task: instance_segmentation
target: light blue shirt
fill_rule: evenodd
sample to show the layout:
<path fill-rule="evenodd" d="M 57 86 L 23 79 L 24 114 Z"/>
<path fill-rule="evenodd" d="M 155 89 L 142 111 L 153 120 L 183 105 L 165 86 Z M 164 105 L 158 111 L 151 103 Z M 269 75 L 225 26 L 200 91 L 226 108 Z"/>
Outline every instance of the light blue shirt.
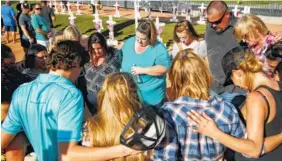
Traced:
<path fill-rule="evenodd" d="M 12 7 L 5 4 L 5 6 L 4 4 L 1 8 L 1 15 L 3 19 L 4 25 L 7 26 L 16 26 L 16 23 L 14 18 L 15 14 L 15 12 Z"/>
<path fill-rule="evenodd" d="M 18 132 L 24 131 L 33 147 L 39 161 L 53 161 L 57 160 L 59 156 L 58 145 L 61 142 L 77 142 L 81 140 L 81 131 L 83 116 L 83 98 L 81 92 L 67 79 L 61 76 L 46 74 L 40 74 L 37 79 L 29 83 L 26 83 L 20 86 L 14 93 L 7 117 L 2 125 L 2 130 L 7 133 L 16 135 Z"/>
<path fill-rule="evenodd" d="M 121 50 L 123 55 L 122 62 L 122 71 L 125 72 L 131 73 L 131 68 L 134 64 L 139 67 L 151 67 L 156 65 L 160 65 L 169 68 L 171 64 L 171 61 L 168 52 L 165 47 L 161 42 L 157 41 L 154 47 L 150 45 L 142 54 L 137 54 L 134 49 L 136 38 L 137 37 L 133 37 L 126 40 Z M 142 83 L 137 83 L 139 89 L 143 100 L 145 104 L 155 105 L 161 103 L 161 101 L 165 98 L 166 92 L 166 74 L 165 74 L 161 76 L 152 76 L 144 74 L 143 75 L 139 75 L 142 81 Z"/>
<path fill-rule="evenodd" d="M 47 36 L 45 35 L 40 34 L 37 30 L 38 30 L 38 28 L 42 29 L 45 32 L 49 32 L 50 30 L 50 28 L 47 22 L 43 16 L 34 14 L 33 16 L 32 14 L 31 21 L 32 25 L 36 33 L 36 39 L 39 40 L 44 40 L 42 41 L 46 40 L 44 41 L 48 40 Z"/>

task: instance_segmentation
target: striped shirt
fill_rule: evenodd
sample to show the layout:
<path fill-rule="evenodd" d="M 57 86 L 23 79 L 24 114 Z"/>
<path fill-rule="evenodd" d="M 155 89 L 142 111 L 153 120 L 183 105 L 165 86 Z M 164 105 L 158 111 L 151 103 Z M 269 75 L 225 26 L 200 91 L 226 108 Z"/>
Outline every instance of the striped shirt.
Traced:
<path fill-rule="evenodd" d="M 274 44 L 275 40 L 275 37 L 273 35 L 269 34 L 268 34 L 265 39 L 263 44 L 262 48 L 261 48 L 257 51 L 256 51 L 252 48 L 251 48 L 254 53 L 254 54 L 263 64 L 264 65 L 263 70 L 266 75 L 270 78 L 273 78 L 273 72 L 269 69 L 267 68 L 268 64 L 266 60 L 266 58 L 265 53 L 270 46 L 270 45 Z"/>
<path fill-rule="evenodd" d="M 159 161 L 168 160 L 185 160 L 183 161 L 192 160 L 217 160 L 223 157 L 224 151 L 227 149 L 224 145 L 211 138 L 192 131 L 191 129 L 195 127 L 188 121 L 188 117 L 187 112 L 193 110 L 194 110 L 202 114 L 205 113 L 210 117 L 214 119 L 218 127 L 224 132 L 235 137 L 241 138 L 244 137 L 245 131 L 245 127 L 240 119 L 237 111 L 233 105 L 229 103 L 224 101 L 217 96 L 211 96 L 209 100 L 205 100 L 195 99 L 187 97 L 181 97 L 173 102 L 168 102 L 163 105 L 160 110 L 167 122 L 171 124 L 171 128 L 169 128 L 169 136 L 165 139 L 155 148 L 155 152 L 151 159 Z"/>

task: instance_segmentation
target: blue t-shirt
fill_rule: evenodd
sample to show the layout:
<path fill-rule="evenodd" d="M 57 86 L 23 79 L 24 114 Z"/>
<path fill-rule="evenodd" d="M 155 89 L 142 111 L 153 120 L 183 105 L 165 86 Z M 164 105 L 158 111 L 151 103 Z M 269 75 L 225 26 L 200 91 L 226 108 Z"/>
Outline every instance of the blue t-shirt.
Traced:
<path fill-rule="evenodd" d="M 14 18 L 15 14 L 15 12 L 12 7 L 7 5 L 3 5 L 1 8 L 1 15 L 3 19 L 4 25 L 7 26 L 16 26 L 16 23 Z"/>
<path fill-rule="evenodd" d="M 137 37 L 133 37 L 126 40 L 121 50 L 123 55 L 122 58 L 122 71 L 125 72 L 131 73 L 131 67 L 132 67 L 134 63 L 136 66 L 143 67 L 151 67 L 157 65 L 161 65 L 167 68 L 169 68 L 171 64 L 171 61 L 168 52 L 165 47 L 161 42 L 157 41 L 154 47 L 150 45 L 142 54 L 137 54 L 134 49 L 136 38 Z M 165 74 L 161 76 L 152 76 L 144 74 L 138 76 L 142 79 L 142 83 L 137 83 L 139 89 L 143 100 L 145 104 L 155 105 L 161 103 L 161 101 L 165 98 L 166 92 L 166 76 Z"/>
<path fill-rule="evenodd" d="M 37 40 L 41 40 L 45 41 L 48 40 L 47 36 L 43 35 L 38 32 L 37 31 L 38 28 L 42 29 L 45 32 L 49 32 L 50 30 L 49 26 L 47 22 L 43 16 L 38 15 L 34 14 L 33 16 L 32 14 L 31 21 L 32 25 L 36 33 L 36 38 Z"/>
<path fill-rule="evenodd" d="M 27 14 L 21 13 L 20 17 L 19 18 L 19 25 L 25 25 L 25 27 L 30 37 L 31 36 L 33 38 L 35 38 L 34 30 L 31 23 L 31 17 Z M 27 37 L 23 32 L 23 37 L 21 38 L 25 39 L 29 39 Z"/>
<path fill-rule="evenodd" d="M 37 79 L 29 83 L 26 83 L 20 86 L 14 93 L 7 117 L 2 125 L 2 130 L 7 133 L 15 135 L 21 131 L 24 131 L 26 135 L 33 147 L 39 161 L 53 161 L 58 160 L 59 154 L 59 149 L 58 144 L 61 142 L 77 142 L 81 140 L 81 130 L 83 118 L 83 98 L 81 92 L 67 79 L 61 76 L 46 74 L 40 74 Z"/>

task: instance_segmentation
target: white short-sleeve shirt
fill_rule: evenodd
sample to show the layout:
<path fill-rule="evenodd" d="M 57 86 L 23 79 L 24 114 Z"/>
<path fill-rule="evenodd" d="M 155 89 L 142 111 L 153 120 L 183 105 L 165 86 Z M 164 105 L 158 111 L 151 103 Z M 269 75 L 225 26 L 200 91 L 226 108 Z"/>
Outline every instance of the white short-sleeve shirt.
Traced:
<path fill-rule="evenodd" d="M 202 57 L 208 56 L 207 55 L 207 48 L 206 41 L 204 40 L 199 41 L 195 40 L 189 45 L 187 47 L 184 43 L 180 42 L 181 47 L 182 45 L 183 50 L 189 48 L 191 48 L 195 50 L 197 54 L 198 54 Z M 173 47 L 171 55 L 172 55 L 174 59 L 175 58 L 177 54 L 180 50 L 177 45 L 177 43 L 175 43 L 174 42 Z"/>

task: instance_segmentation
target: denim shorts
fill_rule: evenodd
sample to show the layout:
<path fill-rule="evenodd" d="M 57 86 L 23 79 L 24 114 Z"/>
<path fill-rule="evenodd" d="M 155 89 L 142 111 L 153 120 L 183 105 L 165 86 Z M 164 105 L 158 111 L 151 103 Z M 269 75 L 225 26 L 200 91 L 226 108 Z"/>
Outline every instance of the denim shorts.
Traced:
<path fill-rule="evenodd" d="M 7 32 L 11 31 L 12 32 L 16 32 L 17 31 L 17 27 L 15 26 L 4 26 L 5 31 Z"/>

